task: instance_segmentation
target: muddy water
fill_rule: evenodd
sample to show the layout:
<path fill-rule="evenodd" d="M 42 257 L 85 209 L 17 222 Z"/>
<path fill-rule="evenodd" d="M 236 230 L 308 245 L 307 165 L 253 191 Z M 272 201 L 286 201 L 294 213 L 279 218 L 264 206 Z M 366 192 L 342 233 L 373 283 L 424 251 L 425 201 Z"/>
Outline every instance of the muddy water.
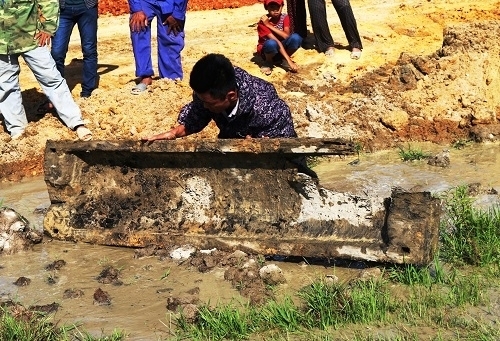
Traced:
<path fill-rule="evenodd" d="M 0 299 L 15 299 L 26 306 L 59 303 L 60 307 L 53 320 L 63 323 L 81 322 L 84 329 L 98 335 L 111 332 L 116 328 L 126 331 L 130 340 L 154 340 L 165 339 L 173 332 L 172 315 L 166 308 L 167 298 L 179 296 L 194 288 L 199 288 L 199 300 L 212 305 L 244 300 L 224 277 L 224 269 L 220 268 L 204 273 L 173 260 L 161 260 L 157 257 L 134 259 L 134 250 L 130 249 L 46 240 L 33 250 L 12 256 L 0 256 Z M 358 161 L 356 157 L 323 161 L 315 167 L 322 185 L 333 190 L 368 195 L 389 195 L 392 187 L 416 188 L 436 193 L 460 184 L 480 182 L 484 187 L 500 190 L 500 161 L 498 144 L 472 145 L 461 150 L 450 149 L 451 166 L 447 168 L 428 166 L 425 161 L 402 163 L 397 150 L 385 151 L 369 154 L 361 154 Z M 42 229 L 43 210 L 50 204 L 43 177 L 26 180 L 16 184 L 0 184 L 0 201 L 27 217 L 34 227 Z M 331 264 L 308 264 L 299 260 L 289 261 L 271 260 L 267 263 L 276 263 L 284 272 L 288 283 L 278 288 L 278 294 L 293 294 L 296 290 L 325 275 L 335 275 L 342 281 L 359 275 L 361 264 L 356 263 L 349 267 L 345 263 Z M 96 279 L 100 272 L 109 265 L 121 270 L 122 285 L 101 284 Z M 93 294 L 99 287 L 111 296 L 111 306 L 94 305 Z M 412 144 L 411 148 L 433 153 L 441 151 L 443 147 L 424 144 Z M 68 289 L 83 290 L 84 296 L 75 299 L 63 298 L 63 292 Z M 59 270 L 44 270 L 47 265 L 59 259 L 65 260 L 66 265 Z M 13 284 L 21 275 L 31 279 L 31 284 L 25 287 L 18 287 Z M 482 195 L 482 202 L 489 204 L 498 200 L 498 195 Z"/>
<path fill-rule="evenodd" d="M 478 183 L 485 189 L 494 189 L 500 193 L 500 147 L 499 143 L 483 144 L 473 144 L 462 149 L 458 149 L 427 143 L 413 143 L 409 145 L 402 145 L 403 149 L 419 150 L 431 155 L 435 155 L 446 149 L 449 153 L 450 165 L 446 167 L 431 166 L 424 160 L 408 162 L 401 162 L 398 149 L 388 150 L 370 154 L 360 153 L 359 157 L 351 156 L 339 159 L 322 160 L 314 169 L 321 180 L 321 184 L 325 187 L 340 192 L 349 192 L 361 195 L 388 197 L 392 188 L 397 187 L 409 190 L 429 191 L 436 194 L 460 185 Z M 478 199 L 480 203 L 489 204 L 497 202 L 498 195 L 482 194 Z"/>

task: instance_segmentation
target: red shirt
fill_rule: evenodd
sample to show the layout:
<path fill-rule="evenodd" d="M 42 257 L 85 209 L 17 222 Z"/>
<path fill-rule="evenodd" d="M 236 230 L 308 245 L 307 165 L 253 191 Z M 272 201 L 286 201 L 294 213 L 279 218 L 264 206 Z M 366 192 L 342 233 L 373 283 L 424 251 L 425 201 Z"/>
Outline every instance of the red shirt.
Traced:
<path fill-rule="evenodd" d="M 265 41 L 271 39 L 267 36 L 273 32 L 260 20 L 257 26 L 258 38 L 257 52 L 260 54 Z M 290 21 L 289 17 L 286 13 L 282 13 L 279 18 L 275 19 L 270 19 L 271 24 L 276 28 L 283 31 L 285 27 L 290 27 Z M 283 40 L 281 36 L 275 35 L 278 40 Z"/>

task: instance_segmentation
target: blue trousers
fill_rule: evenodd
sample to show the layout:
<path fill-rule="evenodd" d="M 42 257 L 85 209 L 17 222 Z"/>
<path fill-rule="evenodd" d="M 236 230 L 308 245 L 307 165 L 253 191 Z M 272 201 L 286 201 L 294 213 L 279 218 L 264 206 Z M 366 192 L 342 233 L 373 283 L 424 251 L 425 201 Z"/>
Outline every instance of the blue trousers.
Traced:
<path fill-rule="evenodd" d="M 296 33 L 292 33 L 288 38 L 281 41 L 284 48 L 287 52 L 289 56 L 296 52 L 301 45 L 302 41 L 302 37 Z M 278 43 L 272 39 L 268 39 L 270 40 L 265 41 L 262 48 L 262 53 L 265 54 L 278 55 L 279 51 Z"/>
<path fill-rule="evenodd" d="M 98 63 L 97 40 L 98 6 L 88 9 L 83 2 L 80 6 L 67 6 L 61 9 L 60 13 L 59 26 L 52 40 L 52 44 L 51 53 L 56 63 L 57 68 L 64 78 L 64 72 L 65 60 L 73 28 L 77 23 L 80 36 L 83 58 L 82 87 L 81 97 L 89 97 L 94 89 L 98 86 L 98 82 L 97 67 Z"/>
<path fill-rule="evenodd" d="M 152 63 L 151 30 L 152 21 L 156 16 L 157 28 L 158 64 L 159 78 L 182 79 L 183 75 L 181 60 L 181 53 L 185 44 L 184 40 L 185 36 L 184 30 L 176 35 L 172 32 L 167 34 L 168 26 L 164 26 L 162 22 L 166 20 L 167 15 L 161 13 L 160 6 L 152 4 L 147 1 L 142 1 L 142 8 L 148 19 L 148 24 L 145 30 L 138 32 L 131 32 L 131 38 L 136 70 L 135 75 L 138 77 L 150 77 L 154 75 Z"/>

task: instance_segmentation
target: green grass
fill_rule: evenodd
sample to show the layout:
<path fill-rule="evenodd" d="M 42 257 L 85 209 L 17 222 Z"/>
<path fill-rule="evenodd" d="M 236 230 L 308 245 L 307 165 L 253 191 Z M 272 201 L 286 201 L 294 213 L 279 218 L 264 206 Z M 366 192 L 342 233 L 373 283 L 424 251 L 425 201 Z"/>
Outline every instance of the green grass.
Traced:
<path fill-rule="evenodd" d="M 493 207 L 487 210 L 484 210 L 473 207 L 473 200 L 468 194 L 468 186 L 460 186 L 449 193 L 445 203 L 446 216 L 441 225 L 441 254 L 446 261 L 466 264 L 478 266 L 485 266 L 493 264 L 500 265 L 500 210 L 498 206 Z"/>
<path fill-rule="evenodd" d="M 452 148 L 457 149 L 462 149 L 473 144 L 473 141 L 468 139 L 459 139 L 455 141 L 451 144 L 451 146 Z"/>
<path fill-rule="evenodd" d="M 421 149 L 414 149 L 409 145 L 407 149 L 402 148 L 404 147 L 399 147 L 399 151 L 398 154 L 403 161 L 413 161 L 425 159 L 430 157 L 430 154 L 422 151 Z"/>
<path fill-rule="evenodd" d="M 0 340 L 5 341 L 119 341 L 124 340 L 126 336 L 123 332 L 116 330 L 109 336 L 104 335 L 99 337 L 94 336 L 87 332 L 79 329 L 77 325 L 64 326 L 60 327 L 50 321 L 52 320 L 47 315 L 33 313 L 26 311 L 18 315 L 14 315 L 7 309 L 0 307 Z"/>

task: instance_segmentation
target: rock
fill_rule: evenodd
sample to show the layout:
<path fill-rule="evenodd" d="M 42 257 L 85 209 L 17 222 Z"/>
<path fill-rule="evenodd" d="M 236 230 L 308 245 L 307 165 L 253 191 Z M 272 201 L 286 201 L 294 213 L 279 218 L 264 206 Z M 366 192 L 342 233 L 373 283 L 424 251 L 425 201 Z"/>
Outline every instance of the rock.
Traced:
<path fill-rule="evenodd" d="M 380 119 L 383 125 L 387 127 L 392 130 L 398 130 L 406 126 L 407 126 L 409 119 L 409 115 L 404 111 L 400 109 L 395 109 L 393 110 L 384 112 Z"/>
<path fill-rule="evenodd" d="M 443 150 L 443 151 L 429 158 L 427 163 L 430 165 L 434 166 L 443 167 L 448 167 L 450 164 L 449 154 L 449 150 Z"/>
<path fill-rule="evenodd" d="M 65 261 L 61 259 L 62 260 L 57 260 L 50 264 L 45 267 L 45 270 L 51 271 L 52 270 L 60 270 L 64 265 L 65 267 L 66 263 Z"/>
<path fill-rule="evenodd" d="M 63 294 L 63 298 L 66 299 L 70 299 L 79 298 L 84 296 L 84 292 L 82 290 L 78 289 L 66 289 Z"/>
<path fill-rule="evenodd" d="M 281 269 L 276 265 L 274 264 L 270 264 L 265 266 L 264 266 L 259 270 L 259 274 L 262 279 L 266 284 L 270 285 L 274 285 L 286 283 L 286 280 Z"/>
<path fill-rule="evenodd" d="M 192 254 L 196 252 L 196 248 L 190 245 L 185 245 L 181 247 L 176 249 L 175 249 L 170 253 L 170 257 L 175 260 L 184 260 L 189 258 Z"/>
<path fill-rule="evenodd" d="M 26 277 L 20 276 L 14 283 L 14 285 L 19 286 L 27 286 L 31 283 L 31 279 L 30 279 Z"/>
<path fill-rule="evenodd" d="M 33 246 L 33 244 L 41 242 L 43 233 L 30 229 L 28 220 L 11 208 L 5 207 L 0 207 L 0 252 L 8 254 L 13 254 L 17 252 L 29 249 Z"/>
<path fill-rule="evenodd" d="M 119 278 L 120 272 L 119 270 L 111 266 L 109 266 L 104 269 L 101 272 L 97 277 L 98 282 L 101 283 L 105 284 L 122 285 L 123 283 Z"/>
<path fill-rule="evenodd" d="M 111 298 L 109 294 L 101 289 L 102 288 L 97 288 L 93 295 L 94 301 L 94 305 L 111 305 Z"/>

